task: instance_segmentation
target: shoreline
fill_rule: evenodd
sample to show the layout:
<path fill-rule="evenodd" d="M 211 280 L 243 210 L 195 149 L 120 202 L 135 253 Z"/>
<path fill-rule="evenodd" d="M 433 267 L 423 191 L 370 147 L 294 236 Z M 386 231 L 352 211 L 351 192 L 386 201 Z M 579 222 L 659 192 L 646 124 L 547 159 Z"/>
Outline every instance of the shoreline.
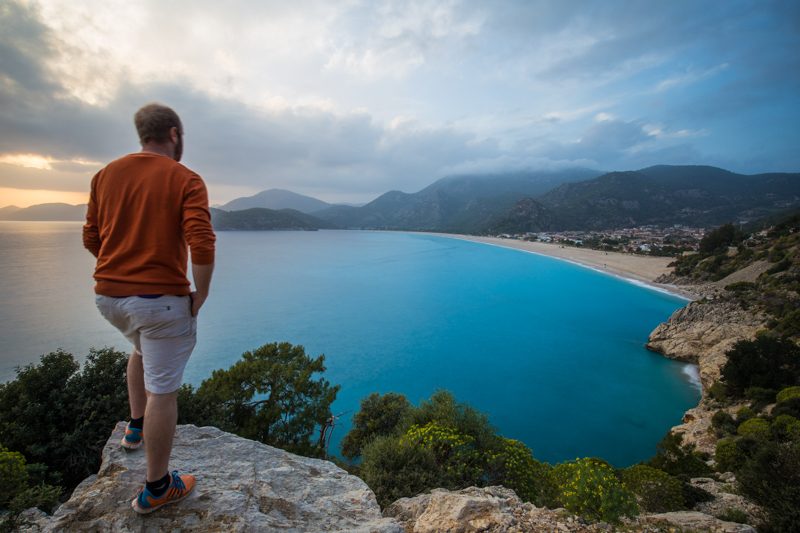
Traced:
<path fill-rule="evenodd" d="M 681 287 L 654 282 L 658 277 L 672 271 L 667 265 L 675 259 L 670 257 L 642 256 L 617 252 L 607 252 L 585 248 L 569 247 L 547 243 L 468 235 L 430 232 L 419 232 L 426 234 L 502 247 L 545 256 L 569 262 L 653 290 L 664 292 L 688 301 L 694 301 L 700 297 L 696 294 L 688 291 Z"/>

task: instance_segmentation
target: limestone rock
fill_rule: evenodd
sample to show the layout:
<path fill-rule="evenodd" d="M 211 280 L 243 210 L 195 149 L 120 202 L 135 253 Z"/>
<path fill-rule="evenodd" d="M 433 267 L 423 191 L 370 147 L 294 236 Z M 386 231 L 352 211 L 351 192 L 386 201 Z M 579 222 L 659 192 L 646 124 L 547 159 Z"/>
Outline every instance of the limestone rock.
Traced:
<path fill-rule="evenodd" d="M 755 529 L 749 525 L 723 521 L 708 515 L 695 511 L 681 511 L 649 515 L 640 519 L 644 523 L 655 524 L 666 523 L 672 526 L 677 527 L 679 531 L 685 531 L 709 533 L 756 533 Z"/>
<path fill-rule="evenodd" d="M 721 300 L 691 302 L 686 307 L 676 310 L 668 321 L 658 326 L 650 335 L 647 348 L 660 353 L 670 358 L 698 364 L 703 388 L 708 389 L 720 376 L 720 370 L 726 361 L 725 354 L 735 343 L 741 340 L 754 338 L 757 331 L 765 327 L 767 317 L 742 309 L 736 302 Z"/>
<path fill-rule="evenodd" d="M 406 533 L 500 533 L 555 532 L 594 532 L 607 531 L 611 529 L 607 524 L 588 524 L 576 517 L 568 515 L 562 510 L 552 510 L 536 507 L 529 503 L 523 503 L 512 490 L 498 486 L 481 488 L 471 487 L 456 491 L 439 489 L 411 498 L 402 498 L 384 509 L 384 516 L 395 518 L 404 525 Z"/>
<path fill-rule="evenodd" d="M 740 495 L 733 492 L 735 484 L 735 476 L 728 472 L 723 483 L 710 478 L 694 478 L 690 480 L 691 485 L 707 491 L 715 498 L 711 501 L 698 503 L 693 509 L 712 516 L 720 516 L 733 509 L 744 512 L 748 518 L 748 523 L 758 525 L 766 515 L 761 508 Z"/>
<path fill-rule="evenodd" d="M 767 320 L 765 316 L 742 309 L 739 304 L 722 298 L 712 300 L 692 302 L 673 313 L 668 322 L 659 325 L 650 335 L 647 348 L 674 359 L 697 363 L 703 391 L 703 396 L 698 406 L 686 411 L 682 424 L 672 428 L 671 432 L 683 434 L 683 443 L 694 445 L 698 451 L 714 454 L 716 439 L 712 431 L 711 418 L 717 409 L 708 395 L 709 388 L 720 378 L 721 370 L 727 360 L 726 352 L 738 341 L 754 338 L 757 331 L 764 328 Z"/>
<path fill-rule="evenodd" d="M 364 482 L 327 461 L 302 457 L 210 427 L 178 426 L 175 438 L 171 467 L 197 476 L 197 487 L 187 499 L 143 517 L 133 512 L 129 504 L 142 485 L 145 475 L 144 450 L 125 452 L 118 446 L 126 425 L 119 423 L 105 446 L 99 473 L 78 486 L 69 500 L 58 509 L 44 530 L 49 531 L 112 531 L 116 532 L 197 531 L 218 531 L 355 532 L 398 533 L 403 530 L 394 520 L 383 518 L 374 495 Z"/>

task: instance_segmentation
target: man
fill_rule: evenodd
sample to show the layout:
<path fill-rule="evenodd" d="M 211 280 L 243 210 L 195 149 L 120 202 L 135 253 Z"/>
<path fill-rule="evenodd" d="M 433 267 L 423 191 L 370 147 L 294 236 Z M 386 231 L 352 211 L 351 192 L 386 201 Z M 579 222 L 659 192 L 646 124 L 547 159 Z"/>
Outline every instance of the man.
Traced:
<path fill-rule="evenodd" d="M 214 265 L 215 237 L 211 225 L 206 188 L 200 176 L 180 164 L 183 146 L 183 128 L 178 116 L 170 107 L 150 103 L 139 110 L 133 118 L 143 149 L 112 162 L 94 176 L 83 235 L 84 246 L 97 258 L 94 276 L 97 307 L 105 318 L 122 332 L 134 347 L 127 364 L 127 380 L 131 418 L 121 445 L 128 449 L 137 449 L 144 441 L 147 468 L 145 485 L 130 504 L 137 513 L 147 513 L 185 498 L 194 489 L 195 477 L 169 471 L 169 461 L 177 418 L 177 393 L 182 381 L 183 371 L 196 342 L 196 318 L 208 295 Z M 194 293 L 187 278 L 187 243 L 191 252 Z"/>

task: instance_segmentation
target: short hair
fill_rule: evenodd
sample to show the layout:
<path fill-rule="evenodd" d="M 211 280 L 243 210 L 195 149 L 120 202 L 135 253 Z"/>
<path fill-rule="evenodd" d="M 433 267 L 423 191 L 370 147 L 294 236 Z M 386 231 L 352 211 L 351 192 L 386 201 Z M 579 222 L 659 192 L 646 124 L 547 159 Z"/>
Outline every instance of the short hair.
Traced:
<path fill-rule="evenodd" d="M 169 140 L 169 132 L 172 127 L 176 127 L 179 133 L 183 133 L 182 125 L 179 117 L 175 111 L 169 107 L 156 103 L 150 103 L 138 110 L 134 116 L 134 121 L 140 141 L 143 144 L 150 142 L 162 143 Z"/>

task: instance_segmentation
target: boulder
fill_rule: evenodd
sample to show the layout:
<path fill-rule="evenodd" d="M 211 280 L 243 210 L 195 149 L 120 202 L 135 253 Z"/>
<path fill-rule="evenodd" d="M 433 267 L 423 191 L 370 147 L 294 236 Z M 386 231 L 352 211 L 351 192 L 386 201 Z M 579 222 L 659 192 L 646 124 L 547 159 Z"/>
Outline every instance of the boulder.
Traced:
<path fill-rule="evenodd" d="M 79 485 L 70 497 L 44 525 L 40 519 L 35 528 L 46 531 L 111 531 L 118 532 L 197 531 L 244 531 L 400 533 L 403 529 L 394 520 L 383 518 L 374 494 L 363 481 L 327 461 L 302 457 L 210 427 L 177 426 L 170 468 L 197 476 L 197 487 L 187 499 L 147 515 L 139 515 L 131 509 L 130 503 L 142 485 L 145 477 L 145 457 L 143 449 L 128 453 L 118 446 L 126 425 L 120 421 L 105 446 L 99 472 Z"/>

